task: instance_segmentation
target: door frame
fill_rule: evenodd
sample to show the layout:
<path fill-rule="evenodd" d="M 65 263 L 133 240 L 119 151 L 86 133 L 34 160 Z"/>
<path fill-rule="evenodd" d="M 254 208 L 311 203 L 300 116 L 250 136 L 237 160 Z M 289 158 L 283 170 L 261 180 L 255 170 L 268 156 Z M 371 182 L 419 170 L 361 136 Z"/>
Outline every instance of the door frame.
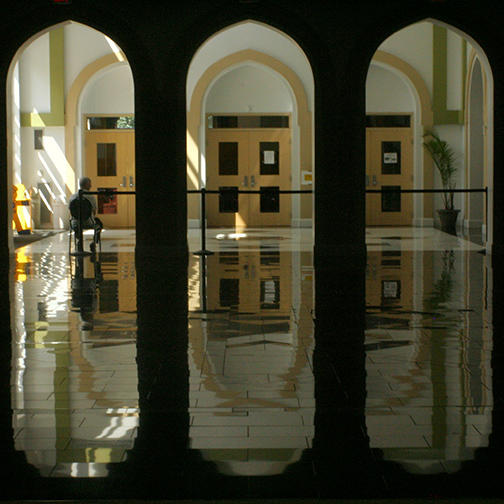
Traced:
<path fill-rule="evenodd" d="M 128 112 L 130 113 L 85 113 L 81 114 L 81 176 L 87 176 L 86 143 L 86 136 L 90 130 L 87 127 L 87 119 L 94 117 L 135 117 L 134 113 Z M 98 129 L 92 131 L 113 132 L 121 134 L 125 133 L 129 133 L 133 132 L 135 138 L 135 128 L 118 128 L 114 129 Z M 136 154 L 133 160 L 134 166 L 133 180 L 136 186 Z M 92 180 L 93 188 L 92 186 L 92 191 L 96 191 L 99 185 L 97 180 Z M 132 228 L 136 228 L 136 210 L 134 213 Z M 78 180 L 76 180 L 76 186 L 78 189 Z M 125 197 L 131 198 L 131 196 L 122 196 Z M 76 179 L 80 178 L 76 174 Z M 133 207 L 136 203 L 134 200 Z M 129 229 L 132 226 L 128 226 Z"/>
<path fill-rule="evenodd" d="M 411 176 L 411 188 L 417 187 L 417 178 L 415 156 L 415 146 L 416 148 L 415 131 L 416 127 L 415 120 L 415 113 L 402 112 L 396 113 L 391 112 L 389 113 L 384 112 L 374 113 L 369 112 L 365 116 L 405 116 L 410 117 L 410 126 L 401 128 L 402 129 L 409 131 L 412 143 L 411 154 L 411 168 L 410 172 Z M 415 223 L 416 219 L 415 199 L 415 195 L 412 193 L 411 212 L 412 212 L 411 221 L 408 227 L 416 227 Z M 368 129 L 377 130 L 385 130 L 396 129 L 397 127 L 392 126 L 390 127 L 366 127 L 366 174 L 367 172 L 367 163 L 369 153 L 367 151 L 367 133 Z M 368 198 L 374 197 L 366 195 L 366 208 L 367 206 Z M 373 189 L 370 185 L 369 189 Z M 380 228 L 380 225 L 376 226 Z M 366 226 L 368 225 L 366 221 Z M 384 224 L 383 226 L 388 226 Z"/>

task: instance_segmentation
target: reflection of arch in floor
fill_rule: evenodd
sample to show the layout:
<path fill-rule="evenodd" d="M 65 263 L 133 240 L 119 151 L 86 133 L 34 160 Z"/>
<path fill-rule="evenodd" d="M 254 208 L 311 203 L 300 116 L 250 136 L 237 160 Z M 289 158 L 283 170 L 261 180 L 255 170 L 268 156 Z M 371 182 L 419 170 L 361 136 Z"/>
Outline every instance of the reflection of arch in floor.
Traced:
<path fill-rule="evenodd" d="M 284 278 L 285 282 L 278 286 L 285 304 L 281 310 L 251 309 L 249 303 L 239 311 L 227 310 L 222 307 L 216 308 L 217 297 L 209 296 L 209 319 L 191 318 L 189 324 L 189 366 L 191 370 L 191 382 L 196 388 L 190 390 L 190 400 L 195 416 L 195 425 L 218 427 L 221 437 L 229 430 L 228 440 L 220 437 L 211 440 L 212 449 L 208 450 L 204 440 L 198 438 L 198 433 L 192 439 L 192 448 L 201 449 L 203 456 L 216 463 L 221 473 L 231 475 L 271 475 L 283 473 L 287 467 L 300 459 L 304 448 L 308 447 L 306 439 L 313 439 L 313 420 L 309 408 L 313 407 L 314 381 L 310 360 L 314 342 L 311 326 L 304 317 L 299 306 L 291 311 L 285 307 L 297 303 L 287 295 L 300 280 L 299 276 L 290 277 L 290 269 L 301 272 L 301 264 L 293 268 L 291 251 L 281 252 L 278 266 L 265 265 L 262 274 L 255 268 L 257 278 L 262 278 L 265 271 L 276 278 Z M 219 286 L 219 278 L 244 278 L 242 270 L 234 272 L 219 261 L 227 255 L 216 254 L 209 259 L 209 270 L 214 279 L 214 288 Z M 199 259 L 191 259 L 189 269 L 190 303 L 193 309 L 199 309 L 201 273 Z M 271 420 L 271 433 L 253 431 L 267 430 L 260 418 L 263 414 Z M 249 426 L 252 430 L 237 438 L 232 430 Z M 259 265 L 261 252 L 248 252 L 253 264 Z M 250 457 L 244 459 L 239 455 L 250 448 Z M 288 430 L 293 439 L 282 439 Z M 218 408 L 217 413 L 207 411 L 208 407 Z M 275 430 L 281 430 L 282 434 L 276 440 Z M 301 449 L 301 437 L 306 442 Z M 298 316 L 298 324 L 293 321 Z"/>
<path fill-rule="evenodd" d="M 192 94 L 187 117 L 187 158 L 188 188 L 197 188 L 201 181 L 200 160 L 204 152 L 201 139 L 201 128 L 205 99 L 213 83 L 226 71 L 233 67 L 237 67 L 248 62 L 252 62 L 272 70 L 280 76 L 292 93 L 299 131 L 299 164 L 293 164 L 298 168 L 293 174 L 293 189 L 299 189 L 301 172 L 305 171 L 312 172 L 312 122 L 307 95 L 302 82 L 293 70 L 278 60 L 266 54 L 253 50 L 248 49 L 226 56 L 209 67 L 199 79 Z M 306 197 L 300 205 L 300 209 L 292 215 L 295 219 L 298 214 L 297 219 L 311 219 L 311 204 Z M 198 219 L 198 210 L 194 207 L 189 209 L 189 219 Z"/>
<path fill-rule="evenodd" d="M 302 416 L 296 413 L 296 407 L 286 411 L 286 401 L 290 400 L 292 392 L 286 389 L 284 399 L 271 397 L 246 397 L 237 394 L 237 376 L 226 377 L 222 375 L 221 368 L 225 350 L 223 346 L 207 341 L 201 328 L 193 327 L 189 332 L 190 345 L 189 362 L 201 375 L 201 389 L 197 392 L 207 393 L 223 412 L 215 416 L 215 427 L 221 422 L 220 429 L 221 435 L 229 428 L 231 438 L 233 429 L 232 414 L 226 413 L 231 407 L 244 413 L 242 426 L 247 426 L 246 412 L 260 411 L 266 407 L 270 411 L 269 415 L 276 418 L 284 429 L 298 430 L 304 438 L 313 438 L 313 424 L 308 419 L 309 415 L 305 416 L 306 425 L 300 426 L 297 421 Z M 287 466 L 296 462 L 301 458 L 304 448 L 283 447 L 281 437 L 277 442 L 269 437 L 255 437 L 251 435 L 237 440 L 237 445 L 242 441 L 244 446 L 235 448 L 237 453 L 247 448 L 246 443 L 251 442 L 249 448 L 258 451 L 256 455 L 241 461 L 225 451 L 216 459 L 215 449 L 219 450 L 219 437 L 213 441 L 214 450 L 209 451 L 197 445 L 198 437 L 194 439 L 193 448 L 201 449 L 203 455 L 217 464 L 221 473 L 231 475 L 271 475 L 283 473 Z M 304 388 L 305 399 L 309 401 L 309 395 L 306 395 L 307 375 L 312 373 L 303 345 L 296 343 L 291 334 L 254 334 L 228 339 L 225 344 L 227 351 L 227 360 L 232 359 L 229 348 L 235 347 L 241 351 L 247 344 L 251 350 L 257 349 L 259 344 L 265 347 L 263 355 L 268 356 L 268 346 L 274 350 L 275 363 L 265 374 L 277 375 L 280 373 L 287 387 L 290 383 L 295 383 Z M 223 440 L 221 449 L 225 448 L 232 449 L 232 444 Z M 253 412 L 250 421 L 250 427 L 257 428 Z M 269 457 L 259 452 L 268 449 Z M 203 354 L 202 347 L 205 343 L 207 350 Z M 268 389 L 266 384 L 263 392 L 276 389 Z M 200 414 L 206 412 L 203 405 Z M 253 390 L 255 384 L 249 383 Z M 197 405 L 193 411 L 199 411 Z M 277 352 L 282 349 L 282 356 Z M 205 360 L 200 359 L 204 354 Z"/>

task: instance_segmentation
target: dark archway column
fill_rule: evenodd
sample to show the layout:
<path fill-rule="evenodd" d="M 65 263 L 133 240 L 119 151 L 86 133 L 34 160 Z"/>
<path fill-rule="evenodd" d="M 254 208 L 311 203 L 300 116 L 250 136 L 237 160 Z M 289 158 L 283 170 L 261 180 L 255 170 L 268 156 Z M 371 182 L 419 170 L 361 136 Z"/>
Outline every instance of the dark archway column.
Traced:
<path fill-rule="evenodd" d="M 314 365 L 316 407 L 313 455 L 322 496 L 361 497 L 381 495 L 383 491 L 378 465 L 374 462 L 365 427 L 365 406 L 366 394 L 364 338 L 365 324 L 365 278 L 366 260 L 365 237 L 365 195 L 364 191 L 365 171 L 365 116 L 364 87 L 357 70 L 350 71 L 351 58 L 344 48 L 352 42 L 340 40 L 331 45 L 330 56 L 324 62 L 324 71 L 315 75 L 316 88 L 315 121 L 315 241 L 314 252 L 315 274 L 315 334 Z"/>
<path fill-rule="evenodd" d="M 187 262 L 183 259 L 172 259 L 142 264 L 137 261 L 137 300 L 138 320 L 137 353 L 139 403 L 139 426 L 134 448 L 128 452 L 126 461 L 118 466 L 110 465 L 110 473 L 122 495 L 153 498 L 184 497 L 187 493 L 183 480 L 187 467 L 189 424 L 189 374 L 187 358 L 188 335 L 187 324 Z"/>
<path fill-rule="evenodd" d="M 171 60 L 154 44 L 145 59 L 132 64 L 135 82 L 136 172 L 136 245 L 135 256 L 137 279 L 137 305 L 138 319 L 137 354 L 139 401 L 139 428 L 134 447 L 128 454 L 126 462 L 111 469 L 120 486 L 129 490 L 128 495 L 155 498 L 185 498 L 190 491 L 186 482 L 189 467 L 189 402 L 187 269 L 188 265 L 185 140 L 185 81 L 176 69 L 184 68 L 180 62 Z"/>
<path fill-rule="evenodd" d="M 165 261 L 172 257 L 179 259 L 187 257 L 187 210 L 186 195 L 185 102 L 179 88 L 186 85 L 169 78 L 169 74 L 161 75 L 159 68 L 165 66 L 158 61 L 159 66 L 154 67 L 142 64 L 142 68 L 134 68 L 134 75 L 150 74 L 149 79 L 136 79 L 135 84 L 136 150 L 136 220 L 137 236 L 136 249 L 137 261 L 141 268 L 142 260 L 155 261 Z"/>
<path fill-rule="evenodd" d="M 493 240 L 491 252 L 491 268 L 489 274 L 491 290 L 488 294 L 492 309 L 493 344 L 491 361 L 492 375 L 493 410 L 492 415 L 492 432 L 489 438 L 489 448 L 480 450 L 478 454 L 478 459 L 482 465 L 481 476 L 490 494 L 497 496 L 502 495 L 503 487 L 502 479 L 497 471 L 504 449 L 504 342 L 501 336 L 504 328 L 504 314 L 502 308 L 504 304 L 504 175 L 502 168 L 504 161 L 504 146 L 502 140 L 504 133 L 504 64 L 498 47 L 504 43 L 501 35 L 499 43 L 495 38 L 487 53 L 492 68 L 494 91 L 493 99 L 494 105 L 493 116 L 487 120 L 493 120 L 494 141 L 493 160 L 493 180 L 492 196 L 494 207 L 489 209 L 493 214 Z"/>
<path fill-rule="evenodd" d="M 493 179 L 492 197 L 493 201 L 493 234 L 492 255 L 497 261 L 501 262 L 504 257 L 504 199 L 502 196 L 504 193 L 504 173 L 501 168 L 504 164 L 504 148 L 502 144 L 502 138 L 504 134 L 504 65 L 494 65 L 492 69 L 493 73 L 494 87 L 494 112 L 493 116 L 494 128 L 494 148 Z M 495 60 L 490 57 L 491 64 Z M 492 211 L 491 207 L 488 211 Z"/>
<path fill-rule="evenodd" d="M 316 295 L 315 346 L 313 360 L 316 405 L 315 420 L 315 437 L 313 443 L 313 455 L 322 495 L 326 497 L 337 495 L 350 498 L 382 495 L 384 490 L 379 465 L 374 460 L 366 430 L 365 414 L 366 394 L 365 350 L 364 343 L 365 319 L 364 264 L 358 260 L 352 261 L 347 258 L 331 265 L 323 264 L 316 268 Z"/>
<path fill-rule="evenodd" d="M 315 126 L 315 150 L 316 154 L 315 175 L 315 243 L 314 252 L 316 265 L 341 259 L 345 257 L 365 257 L 365 195 L 364 191 L 365 171 L 365 110 L 362 97 L 353 95 L 350 89 L 338 89 L 333 80 L 336 76 L 328 72 L 322 76 L 317 76 L 317 96 Z M 356 105 L 353 111 L 350 104 Z"/>

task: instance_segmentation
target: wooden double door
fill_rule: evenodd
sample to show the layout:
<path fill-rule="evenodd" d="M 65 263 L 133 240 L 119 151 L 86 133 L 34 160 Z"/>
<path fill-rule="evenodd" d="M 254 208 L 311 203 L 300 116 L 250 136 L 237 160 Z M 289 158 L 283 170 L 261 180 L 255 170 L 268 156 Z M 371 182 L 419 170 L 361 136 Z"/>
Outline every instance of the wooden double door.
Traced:
<path fill-rule="evenodd" d="M 413 146 L 411 128 L 380 128 L 366 128 L 366 189 L 386 189 L 393 190 L 413 188 Z M 413 210 L 413 199 L 411 193 L 386 192 L 382 193 L 367 193 L 366 198 L 366 226 L 408 226 L 412 224 Z"/>
<path fill-rule="evenodd" d="M 220 194 L 208 194 L 207 199 L 207 222 L 209 227 L 241 227 L 290 226 L 291 218 L 291 198 L 289 194 L 279 194 L 278 190 L 291 190 L 290 129 L 275 129 L 230 131 L 207 129 L 206 161 L 207 165 L 207 180 L 206 189 L 211 190 L 221 190 Z M 239 194 L 237 190 L 252 191 L 260 191 L 260 194 Z"/>
<path fill-rule="evenodd" d="M 92 191 L 108 190 L 110 194 L 97 196 L 98 216 L 107 228 L 126 228 L 135 226 L 135 195 L 112 195 L 113 191 L 128 192 L 135 191 L 135 141 L 134 130 L 123 130 L 90 130 L 85 132 L 85 174 L 92 179 Z"/>

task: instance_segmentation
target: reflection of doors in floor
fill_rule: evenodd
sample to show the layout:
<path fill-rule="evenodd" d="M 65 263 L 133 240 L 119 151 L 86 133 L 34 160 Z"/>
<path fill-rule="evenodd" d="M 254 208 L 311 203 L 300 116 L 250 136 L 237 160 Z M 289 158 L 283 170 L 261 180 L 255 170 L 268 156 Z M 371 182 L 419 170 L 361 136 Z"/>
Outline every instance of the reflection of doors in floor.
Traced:
<path fill-rule="evenodd" d="M 385 250 L 380 252 L 372 252 L 368 254 L 366 277 L 366 304 L 371 311 L 377 306 L 379 315 L 390 319 L 392 324 L 394 319 L 401 319 L 405 317 L 400 311 L 396 313 L 395 309 L 412 309 L 413 283 L 413 253 L 409 251 L 393 250 Z M 405 324 L 410 320 L 406 315 Z"/>
<path fill-rule="evenodd" d="M 222 195 L 207 195 L 207 218 L 209 226 L 218 227 L 236 226 L 241 227 L 289 226 L 291 219 L 291 197 L 287 194 L 280 195 L 277 190 L 291 190 L 290 135 L 290 129 L 237 130 L 207 129 L 207 190 L 227 189 Z M 236 190 L 260 190 L 261 194 L 238 194 Z"/>
<path fill-rule="evenodd" d="M 107 313 L 116 314 L 120 312 L 136 313 L 136 278 L 134 254 L 129 252 L 113 253 L 101 253 L 99 258 L 102 277 L 98 290 L 99 294 L 99 299 L 98 312 L 101 314 Z"/>
<path fill-rule="evenodd" d="M 413 170 L 412 137 L 410 128 L 366 128 L 366 189 L 411 189 L 413 185 Z M 391 225 L 412 225 L 412 195 L 405 193 L 366 194 L 366 225 L 370 226 Z"/>
<path fill-rule="evenodd" d="M 208 261 L 207 293 L 209 310 L 228 310 L 240 313 L 271 315 L 282 313 L 290 314 L 292 294 L 291 257 L 290 253 L 282 253 L 276 250 L 266 250 L 259 252 L 221 252 Z"/>
<path fill-rule="evenodd" d="M 112 130 L 100 130 L 87 130 L 85 134 L 85 174 L 91 178 L 93 192 L 106 189 L 113 191 L 135 191 L 135 149 L 134 130 L 130 129 Z M 97 195 L 98 216 L 103 222 L 105 227 L 113 228 L 124 227 L 135 227 L 135 197 L 126 195 L 109 196 L 105 195 Z"/>

